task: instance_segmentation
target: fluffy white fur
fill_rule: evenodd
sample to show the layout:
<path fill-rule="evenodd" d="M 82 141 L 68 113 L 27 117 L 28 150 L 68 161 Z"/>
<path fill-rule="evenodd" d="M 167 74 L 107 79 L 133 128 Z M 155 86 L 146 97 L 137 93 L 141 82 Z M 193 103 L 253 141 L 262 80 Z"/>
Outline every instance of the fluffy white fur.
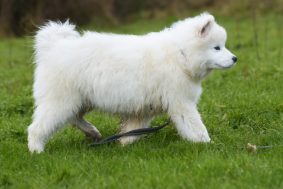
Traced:
<path fill-rule="evenodd" d="M 226 34 L 225 30 L 215 22 L 214 17 L 207 12 L 198 16 L 177 22 L 170 27 L 159 32 L 155 32 L 140 36 L 132 35 L 122 35 L 105 33 L 87 32 L 81 34 L 75 30 L 75 26 L 71 24 L 50 22 L 40 28 L 35 38 L 35 60 L 36 66 L 34 84 L 34 97 L 36 106 L 33 117 L 33 121 L 28 130 L 28 147 L 31 152 L 43 152 L 45 144 L 52 134 L 67 123 L 72 123 L 92 138 L 98 139 L 102 136 L 95 127 L 82 118 L 85 113 L 94 109 L 98 109 L 122 116 L 122 132 L 128 131 L 137 128 L 147 127 L 154 116 L 162 112 L 167 112 L 173 121 L 178 133 L 185 139 L 195 142 L 209 142 L 210 138 L 197 110 L 197 102 L 201 94 L 201 81 L 212 69 L 231 67 L 237 59 L 225 48 Z M 120 140 L 121 144 L 128 144 L 135 141 L 138 137 L 127 137 Z M 215 49 L 216 45 L 220 50 Z"/>

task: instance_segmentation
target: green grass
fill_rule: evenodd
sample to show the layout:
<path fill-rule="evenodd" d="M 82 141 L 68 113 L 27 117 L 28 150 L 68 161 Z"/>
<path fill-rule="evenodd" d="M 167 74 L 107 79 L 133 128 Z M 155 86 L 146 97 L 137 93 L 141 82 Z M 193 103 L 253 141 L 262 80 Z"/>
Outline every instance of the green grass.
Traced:
<path fill-rule="evenodd" d="M 248 18 L 243 19 L 225 18 L 218 20 L 228 31 L 228 46 L 239 58 L 238 64 L 232 69 L 225 71 L 215 71 L 203 83 L 203 94 L 198 106 L 204 121 L 214 142 L 210 144 L 195 144 L 181 140 L 172 126 L 146 137 L 134 144 L 124 148 L 116 144 L 105 145 L 94 148 L 89 148 L 83 134 L 74 128 L 67 126 L 53 137 L 47 145 L 45 153 L 37 155 L 29 153 L 27 147 L 27 127 L 30 123 L 33 109 L 32 88 L 33 69 L 32 60 L 32 42 L 30 38 L 12 39 L 1 39 L 0 44 L 0 188 L 173 188 L 283 188 L 283 146 L 260 150 L 256 153 L 248 153 L 245 149 L 245 145 L 249 142 L 259 145 L 283 145 L 283 88 L 282 19 L 278 16 L 272 16 L 259 17 L 256 21 L 258 47 L 254 35 L 252 19 Z M 152 30 L 157 31 L 172 22 L 174 17 L 163 20 L 141 21 L 131 24 L 114 28 L 106 28 L 107 31 L 123 33 L 135 33 L 140 34 Z M 97 112 L 87 115 L 88 120 L 95 123 L 105 137 L 117 132 L 120 118 Z M 161 117 L 154 122 L 159 123 L 165 117 Z"/>

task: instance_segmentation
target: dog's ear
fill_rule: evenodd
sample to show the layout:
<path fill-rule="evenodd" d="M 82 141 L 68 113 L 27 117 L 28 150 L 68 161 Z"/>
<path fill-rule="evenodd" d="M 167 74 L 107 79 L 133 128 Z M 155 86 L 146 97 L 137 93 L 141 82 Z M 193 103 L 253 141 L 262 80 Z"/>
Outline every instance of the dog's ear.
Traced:
<path fill-rule="evenodd" d="M 206 13 L 201 15 L 200 16 L 202 21 L 198 32 L 199 36 L 203 38 L 204 37 L 206 37 L 209 33 L 215 21 L 214 22 L 214 17 L 211 15 Z"/>

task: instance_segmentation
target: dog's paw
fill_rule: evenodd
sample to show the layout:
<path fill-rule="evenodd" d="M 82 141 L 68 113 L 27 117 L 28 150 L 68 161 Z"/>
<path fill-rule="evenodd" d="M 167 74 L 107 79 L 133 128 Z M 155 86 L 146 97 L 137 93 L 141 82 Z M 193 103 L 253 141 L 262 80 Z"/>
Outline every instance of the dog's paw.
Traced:
<path fill-rule="evenodd" d="M 96 141 L 96 142 L 101 140 L 102 139 L 102 135 L 98 132 L 94 130 L 92 130 L 90 131 L 86 133 L 85 132 L 86 137 L 92 140 L 92 141 Z"/>
<path fill-rule="evenodd" d="M 201 135 L 197 138 L 200 140 L 196 142 L 202 142 L 207 143 L 211 142 L 211 140 L 208 134 L 204 134 L 206 135 Z"/>
<path fill-rule="evenodd" d="M 185 138 L 189 140 L 189 141 L 196 142 L 202 142 L 207 143 L 211 142 L 211 140 L 207 131 L 205 130 L 201 131 L 203 130 L 200 130 L 196 131 L 191 131 Z"/>
<path fill-rule="evenodd" d="M 120 144 L 123 146 L 125 146 L 131 144 L 140 138 L 141 137 L 135 136 L 130 136 L 126 137 L 123 137 L 119 139 Z"/>
<path fill-rule="evenodd" d="M 29 151 L 32 153 L 40 153 L 44 151 L 44 145 L 38 142 L 37 142 L 30 140 L 29 139 L 28 145 Z"/>

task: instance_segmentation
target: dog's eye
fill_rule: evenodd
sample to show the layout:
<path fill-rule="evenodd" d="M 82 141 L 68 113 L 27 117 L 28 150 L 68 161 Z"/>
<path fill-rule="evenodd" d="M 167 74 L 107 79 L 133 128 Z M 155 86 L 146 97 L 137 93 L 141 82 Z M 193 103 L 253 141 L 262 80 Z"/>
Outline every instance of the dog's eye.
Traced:
<path fill-rule="evenodd" d="M 220 50 L 220 48 L 221 47 L 217 46 L 213 48 L 216 50 Z"/>

